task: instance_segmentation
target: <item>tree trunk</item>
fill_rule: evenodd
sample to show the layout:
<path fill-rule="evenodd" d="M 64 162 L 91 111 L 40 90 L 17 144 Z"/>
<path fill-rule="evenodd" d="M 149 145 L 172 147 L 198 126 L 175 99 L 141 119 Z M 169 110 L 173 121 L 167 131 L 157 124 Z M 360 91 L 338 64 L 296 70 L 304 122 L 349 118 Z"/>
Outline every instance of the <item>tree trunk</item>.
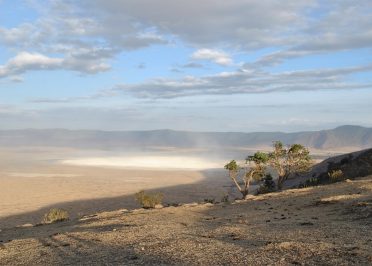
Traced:
<path fill-rule="evenodd" d="M 277 185 L 278 190 L 282 190 L 283 185 L 285 177 L 284 175 L 280 175 L 278 178 Z"/>
<path fill-rule="evenodd" d="M 278 190 L 282 190 L 284 182 L 288 177 L 290 175 L 287 173 L 283 175 L 280 175 L 278 178 L 278 182 L 277 184 Z"/>
<path fill-rule="evenodd" d="M 248 194 L 248 190 L 243 190 L 245 191 L 241 191 L 241 192 L 243 196 L 242 200 L 243 199 L 245 199 Z"/>

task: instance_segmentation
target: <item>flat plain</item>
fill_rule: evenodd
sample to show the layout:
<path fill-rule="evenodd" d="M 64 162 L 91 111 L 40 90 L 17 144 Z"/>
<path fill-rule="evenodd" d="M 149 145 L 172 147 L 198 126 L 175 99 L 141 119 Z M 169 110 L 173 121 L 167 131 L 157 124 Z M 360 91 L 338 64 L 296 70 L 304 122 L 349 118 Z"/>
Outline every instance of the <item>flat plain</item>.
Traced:
<path fill-rule="evenodd" d="M 62 163 L 66 158 L 84 157 L 88 154 L 107 155 L 101 151 L 85 151 L 63 148 L 34 148 L 10 149 L 2 149 L 0 153 L 0 228 L 15 226 L 28 223 L 36 224 L 40 222 L 44 213 L 52 207 L 60 207 L 68 210 L 72 217 L 76 217 L 104 210 L 113 210 L 123 208 L 134 208 L 140 206 L 135 202 L 133 194 L 141 190 L 155 190 L 165 193 L 165 202 L 172 203 L 198 201 L 202 201 L 206 198 L 213 198 L 220 199 L 226 192 L 234 196 L 230 181 L 223 170 L 181 169 L 182 161 L 180 168 L 174 167 L 165 169 L 146 167 L 142 168 L 138 167 L 126 168 L 116 167 L 71 165 Z"/>

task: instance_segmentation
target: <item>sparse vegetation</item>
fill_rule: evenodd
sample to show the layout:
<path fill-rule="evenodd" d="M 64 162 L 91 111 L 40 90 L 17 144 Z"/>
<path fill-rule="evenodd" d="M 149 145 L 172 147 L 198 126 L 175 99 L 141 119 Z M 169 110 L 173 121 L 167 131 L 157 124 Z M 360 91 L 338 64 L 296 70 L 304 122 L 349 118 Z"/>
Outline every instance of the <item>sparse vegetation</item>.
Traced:
<path fill-rule="evenodd" d="M 257 190 L 257 194 L 262 194 L 269 193 L 275 191 L 275 183 L 271 174 L 267 174 L 262 180 L 262 184 L 260 186 Z"/>
<path fill-rule="evenodd" d="M 340 170 L 333 170 L 327 173 L 325 180 L 324 178 L 322 179 L 318 177 L 313 177 L 309 179 L 307 179 L 304 183 L 300 183 L 298 187 L 301 188 L 309 187 L 314 186 L 321 185 L 319 184 L 333 183 L 345 180 L 346 178 L 343 172 L 339 169 Z"/>
<path fill-rule="evenodd" d="M 255 154 L 246 158 L 246 163 L 245 167 L 241 167 L 237 164 L 235 160 L 231 161 L 223 167 L 229 171 L 229 175 L 232 180 L 244 198 L 248 195 L 249 191 L 250 184 L 252 180 L 260 180 L 265 173 L 266 169 L 266 164 L 268 161 L 268 155 L 262 152 L 256 152 Z M 244 173 L 242 177 L 241 176 L 242 182 L 242 186 L 238 181 L 240 170 L 244 169 Z"/>
<path fill-rule="evenodd" d="M 342 170 L 333 170 L 330 172 L 328 172 L 329 181 L 333 183 L 336 182 L 344 180 L 345 178 L 343 173 Z"/>
<path fill-rule="evenodd" d="M 223 195 L 221 199 L 221 202 L 224 203 L 228 203 L 229 201 L 229 196 L 227 193 Z"/>
<path fill-rule="evenodd" d="M 206 203 L 212 203 L 212 204 L 216 203 L 215 199 L 213 198 L 205 198 L 204 201 Z"/>
<path fill-rule="evenodd" d="M 320 185 L 321 183 L 320 179 L 316 177 L 311 177 L 313 178 L 307 179 L 304 183 L 300 183 L 298 187 L 300 188 L 304 188 L 314 186 Z"/>
<path fill-rule="evenodd" d="M 292 144 L 286 149 L 281 141 L 275 141 L 274 144 L 274 151 L 268 154 L 269 158 L 269 163 L 272 168 L 275 169 L 278 175 L 277 186 L 278 190 L 282 189 L 284 183 L 288 178 L 291 174 L 295 174 L 308 171 L 311 165 L 311 159 L 309 151 L 307 148 L 299 144 Z"/>
<path fill-rule="evenodd" d="M 69 215 L 67 211 L 63 209 L 56 208 L 52 208 L 44 215 L 42 223 L 52 223 L 64 221 L 69 220 Z"/>
<path fill-rule="evenodd" d="M 135 194 L 135 198 L 138 203 L 144 208 L 154 208 L 156 205 L 161 204 L 164 196 L 162 193 L 145 193 L 143 190 Z"/>
<path fill-rule="evenodd" d="M 244 199 L 248 194 L 250 183 L 253 179 L 260 180 L 264 182 L 258 190 L 257 193 L 266 193 L 274 191 L 275 187 L 273 189 L 273 180 L 271 176 L 263 179 L 262 178 L 266 173 L 267 167 L 269 166 L 276 171 L 278 176 L 277 185 L 278 190 L 282 189 L 284 183 L 291 175 L 309 171 L 311 164 L 311 159 L 309 151 L 307 148 L 299 144 L 292 144 L 286 148 L 280 141 L 274 142 L 274 151 L 267 153 L 257 151 L 254 155 L 246 157 L 246 167 L 240 167 L 234 159 L 224 166 L 229 172 L 230 178 L 232 179 L 236 186 L 242 194 Z M 241 168 L 246 170 L 242 178 L 242 185 L 239 184 L 238 179 Z"/>

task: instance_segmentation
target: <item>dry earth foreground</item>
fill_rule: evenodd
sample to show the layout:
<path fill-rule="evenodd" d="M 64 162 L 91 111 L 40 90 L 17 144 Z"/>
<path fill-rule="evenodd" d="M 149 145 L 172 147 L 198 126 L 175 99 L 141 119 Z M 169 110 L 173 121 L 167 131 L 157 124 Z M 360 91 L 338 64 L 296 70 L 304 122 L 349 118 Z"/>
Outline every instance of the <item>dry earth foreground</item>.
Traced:
<path fill-rule="evenodd" d="M 309 188 L 288 190 L 280 193 L 267 194 L 232 203 L 206 204 L 186 204 L 182 206 L 151 210 L 137 209 L 132 211 L 122 210 L 100 213 L 69 221 L 46 225 L 4 229 L 0 234 L 0 265 L 168 265 L 338 265 L 372 265 L 372 175 L 334 184 Z"/>

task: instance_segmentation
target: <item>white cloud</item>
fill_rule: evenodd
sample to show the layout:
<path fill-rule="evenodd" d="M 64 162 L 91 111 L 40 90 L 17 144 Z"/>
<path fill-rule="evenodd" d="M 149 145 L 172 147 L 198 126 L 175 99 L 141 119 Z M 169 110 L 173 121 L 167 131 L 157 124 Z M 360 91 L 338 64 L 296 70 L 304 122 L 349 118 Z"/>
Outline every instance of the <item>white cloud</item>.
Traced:
<path fill-rule="evenodd" d="M 309 0 L 287 1 L 267 0 L 269 1 L 237 0 L 228 1 L 220 0 L 205 0 L 201 1 L 193 0 L 186 1 L 156 0 L 151 1 L 143 0 L 132 1 L 128 0 L 83 0 L 87 12 L 100 14 L 106 18 L 103 22 L 107 25 L 113 23 L 124 25 L 139 25 L 143 27 L 154 27 L 161 34 L 170 34 L 176 36 L 186 42 L 203 47 L 218 44 L 230 44 L 247 48 L 254 48 L 273 43 L 280 44 L 284 39 L 279 34 L 292 31 L 291 27 L 298 27 L 302 25 L 305 16 L 301 16 L 306 8 L 312 5 L 315 1 Z"/>
<path fill-rule="evenodd" d="M 212 61 L 217 64 L 227 66 L 225 65 L 230 65 L 234 62 L 233 61 L 229 55 L 223 51 L 211 49 L 199 49 L 192 54 L 192 59 L 199 60 L 208 60 Z"/>
<path fill-rule="evenodd" d="M 47 69 L 45 70 L 56 69 L 62 65 L 63 59 L 61 58 L 52 58 L 38 53 L 20 52 L 15 57 L 10 59 L 5 65 L 0 66 L 0 77 L 12 76 L 23 73 L 31 69 L 33 70 L 40 69 Z"/>
<path fill-rule="evenodd" d="M 318 69 L 302 71 L 293 71 L 274 74 L 262 71 L 246 71 L 242 69 L 232 72 L 224 72 L 215 75 L 200 77 L 193 77 L 189 76 L 179 80 L 171 79 L 156 79 L 141 83 L 132 85 L 118 85 L 114 90 L 123 92 L 138 98 L 162 99 L 201 95 L 220 95 L 243 94 L 300 91 L 333 90 L 346 90 L 368 88 L 372 88 L 372 83 L 353 81 L 348 80 L 349 75 L 362 72 L 372 72 L 372 65 L 354 67 L 327 69 Z"/>
<path fill-rule="evenodd" d="M 8 67 L 11 68 L 19 69 L 27 67 L 36 66 L 40 68 L 51 68 L 59 66 L 62 63 L 63 59 L 59 58 L 53 58 L 37 53 L 22 52 L 18 54 L 14 57 L 15 58 L 10 59 L 7 64 Z"/>
<path fill-rule="evenodd" d="M 12 82 L 19 83 L 23 82 L 25 80 L 20 76 L 11 76 L 10 79 Z"/>
<path fill-rule="evenodd" d="M 59 54 L 64 60 L 62 68 L 87 73 L 95 73 L 108 70 L 110 66 L 110 61 L 123 51 L 129 51 L 155 45 L 164 45 L 176 40 L 198 49 L 192 57 L 197 60 L 209 60 L 221 65 L 233 64 L 228 52 L 203 48 L 207 47 L 221 47 L 226 51 L 232 50 L 245 52 L 274 46 L 278 51 L 257 60 L 255 68 L 280 63 L 290 58 L 330 52 L 372 47 L 372 1 L 366 0 L 352 1 L 348 0 L 332 1 L 307 0 L 287 1 L 269 0 L 265 1 L 245 0 L 202 0 L 177 1 L 167 0 L 94 0 L 70 1 L 55 0 L 42 2 L 31 1 L 41 16 L 33 21 L 13 27 L 0 27 L 0 43 L 17 52 L 28 50 L 44 55 Z M 0 75 L 4 75 L 4 69 L 0 70 Z"/>
<path fill-rule="evenodd" d="M 64 69 L 71 70 L 88 73 L 95 73 L 108 70 L 110 66 L 104 63 L 95 61 L 94 59 L 78 60 L 73 57 L 63 58 L 51 57 L 38 53 L 32 53 L 23 51 L 19 53 L 14 57 L 8 60 L 4 65 L 0 65 L 0 78 L 2 78 L 10 76 L 12 80 L 19 82 L 23 80 L 17 75 L 33 70 L 49 70 Z"/>

